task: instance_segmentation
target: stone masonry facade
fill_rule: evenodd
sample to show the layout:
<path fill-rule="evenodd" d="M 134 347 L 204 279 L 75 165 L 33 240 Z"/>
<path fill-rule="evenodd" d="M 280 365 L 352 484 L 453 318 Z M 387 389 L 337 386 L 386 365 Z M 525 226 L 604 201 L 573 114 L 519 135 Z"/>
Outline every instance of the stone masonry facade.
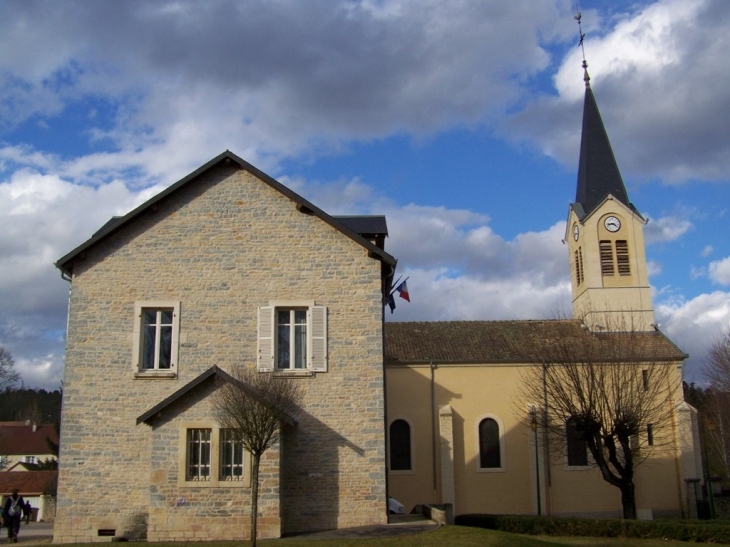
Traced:
<path fill-rule="evenodd" d="M 265 455 L 262 472 L 259 525 L 260 537 L 275 537 L 287 532 L 386 523 L 387 515 L 385 463 L 382 279 L 382 262 L 369 256 L 366 248 L 314 215 L 299 210 L 292 200 L 233 162 L 221 161 L 162 199 L 120 229 L 74 257 L 69 314 L 55 543 L 108 541 L 107 533 L 132 539 L 168 540 L 245 539 L 249 534 L 250 485 L 180 485 L 180 466 L 186 465 L 180 437 L 186 424 L 211 422 L 210 388 L 200 387 L 148 424 L 135 422 L 138 417 L 215 365 L 225 370 L 238 365 L 257 366 L 257 309 L 277 301 L 310 301 L 327 308 L 328 371 L 298 377 L 306 392 L 296 426 L 284 430 L 281 445 Z M 179 352 L 174 377 L 139 378 L 133 356 L 134 304 L 151 301 L 179 301 Z"/>

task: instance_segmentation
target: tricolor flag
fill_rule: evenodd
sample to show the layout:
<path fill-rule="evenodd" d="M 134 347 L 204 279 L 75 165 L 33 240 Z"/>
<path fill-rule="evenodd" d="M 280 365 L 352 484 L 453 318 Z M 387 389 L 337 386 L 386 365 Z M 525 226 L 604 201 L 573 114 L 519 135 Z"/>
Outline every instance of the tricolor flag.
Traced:
<path fill-rule="evenodd" d="M 396 289 L 394 290 L 398 292 L 400 297 L 410 302 L 409 294 L 408 291 L 406 281 L 403 281 L 401 284 L 396 287 Z"/>

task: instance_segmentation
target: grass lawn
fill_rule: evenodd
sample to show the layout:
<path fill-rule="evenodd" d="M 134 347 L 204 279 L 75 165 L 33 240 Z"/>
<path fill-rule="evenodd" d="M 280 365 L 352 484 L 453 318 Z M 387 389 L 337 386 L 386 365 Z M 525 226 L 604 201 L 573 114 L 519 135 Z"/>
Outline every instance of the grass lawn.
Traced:
<path fill-rule="evenodd" d="M 580 547 L 660 547 L 687 547 L 686 543 L 674 541 L 604 538 L 526 536 L 482 529 L 457 526 L 448 526 L 433 531 L 407 536 L 385 538 L 359 539 L 319 539 L 312 537 L 294 537 L 272 540 L 259 540 L 258 544 L 262 547 L 428 547 Z M 159 547 L 240 547 L 250 546 L 250 542 L 165 542 L 158 543 Z M 149 546 L 153 543 L 127 543 L 126 545 Z M 88 544 L 98 547 L 98 543 Z"/>

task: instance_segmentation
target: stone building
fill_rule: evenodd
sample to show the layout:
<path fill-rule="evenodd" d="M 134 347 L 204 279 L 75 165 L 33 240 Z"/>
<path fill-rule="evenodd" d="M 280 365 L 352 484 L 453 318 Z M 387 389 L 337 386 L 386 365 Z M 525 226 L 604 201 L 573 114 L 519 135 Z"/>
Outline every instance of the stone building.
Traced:
<path fill-rule="evenodd" d="M 244 364 L 257 367 L 263 373 L 293 377 L 304 384 L 305 396 L 295 425 L 285 426 L 283 445 L 268 452 L 263 463 L 259 531 L 261 537 L 278 537 L 282 533 L 382 523 L 386 521 L 386 474 L 384 437 L 383 294 L 389 287 L 396 260 L 382 249 L 387 230 L 383 217 L 332 217 L 228 151 L 123 217 L 115 219 L 56 263 L 71 282 L 55 542 L 94 541 L 107 536 L 146 537 L 150 540 L 247 538 L 250 496 L 248 460 L 213 422 L 209 397 L 217 370 Z"/>
<path fill-rule="evenodd" d="M 210 397 L 219 376 L 241 364 L 301 381 L 306 391 L 300 414 L 287 418 L 281 444 L 268 452 L 263 463 L 259 530 L 262 538 L 288 533 L 386 523 L 388 494 L 406 505 L 452 503 L 455 512 L 614 516 L 621 510 L 617 495 L 589 465 L 547 459 L 539 438 L 521 424 L 513 409 L 531 403 L 517 399 L 520 371 L 533 363 L 531 348 L 569 333 L 578 339 L 596 337 L 617 318 L 630 321 L 654 360 L 672 368 L 672 427 L 663 433 L 672 442 L 636 477 L 640 515 L 692 515 L 693 497 L 687 485 L 702 474 L 696 452 L 696 412 L 681 401 L 681 365 L 686 356 L 653 326 L 641 217 L 629 201 L 591 90 L 587 85 L 577 196 L 570 208 L 566 235 L 574 293 L 574 320 L 480 322 L 384 323 L 383 306 L 391 289 L 396 260 L 383 249 L 387 230 L 384 217 L 332 217 L 229 151 L 222 154 L 125 216 L 115 219 L 56 263 L 71 283 L 55 542 L 103 541 L 111 536 L 157 540 L 247 539 L 250 510 L 250 461 L 213 419 Z"/>

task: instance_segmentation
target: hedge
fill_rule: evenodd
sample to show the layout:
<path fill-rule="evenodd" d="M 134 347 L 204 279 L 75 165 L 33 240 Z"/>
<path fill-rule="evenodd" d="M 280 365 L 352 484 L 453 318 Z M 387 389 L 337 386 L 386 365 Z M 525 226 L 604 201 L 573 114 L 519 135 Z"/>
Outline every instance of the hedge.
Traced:
<path fill-rule="evenodd" d="M 567 518 L 472 514 L 466 514 L 455 517 L 455 524 L 503 531 L 513 533 L 535 535 L 637 538 L 655 538 L 708 543 L 730 543 L 730 523 L 713 521 L 679 520 L 661 520 L 651 521 Z"/>

